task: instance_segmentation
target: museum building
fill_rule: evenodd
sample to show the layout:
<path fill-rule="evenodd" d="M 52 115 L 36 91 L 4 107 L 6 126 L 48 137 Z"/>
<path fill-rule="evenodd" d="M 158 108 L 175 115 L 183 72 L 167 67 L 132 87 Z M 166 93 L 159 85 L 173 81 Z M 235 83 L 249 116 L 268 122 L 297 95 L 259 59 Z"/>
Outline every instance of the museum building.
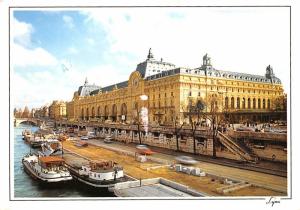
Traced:
<path fill-rule="evenodd" d="M 185 122 L 189 122 L 187 113 L 189 112 L 191 104 L 202 101 L 204 105 L 202 112 L 211 112 L 213 103 L 219 113 L 225 112 L 245 116 L 257 116 L 257 113 L 272 113 L 276 107 L 275 100 L 284 95 L 284 91 L 280 79 L 276 77 L 271 66 L 267 66 L 266 71 L 264 76 L 234 72 L 216 69 L 212 64 L 211 59 L 207 54 L 203 56 L 203 61 L 201 66 L 197 68 L 187 68 L 177 67 L 173 64 L 162 60 L 156 60 L 150 48 L 146 60 L 138 64 L 135 71 L 130 74 L 128 81 L 124 81 L 119 83 L 104 87 L 89 84 L 87 78 L 83 85 L 75 92 L 72 101 L 66 103 L 67 119 L 72 121 L 120 122 L 129 124 L 138 121 L 143 107 L 147 107 L 149 125 L 167 125 L 174 124 L 175 121 L 179 123 Z"/>

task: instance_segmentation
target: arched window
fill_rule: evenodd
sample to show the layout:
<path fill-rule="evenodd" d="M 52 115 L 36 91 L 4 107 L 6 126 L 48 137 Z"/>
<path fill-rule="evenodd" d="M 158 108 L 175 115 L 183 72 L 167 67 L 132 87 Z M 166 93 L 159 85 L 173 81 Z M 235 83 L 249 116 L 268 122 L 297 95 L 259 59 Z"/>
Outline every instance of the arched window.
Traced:
<path fill-rule="evenodd" d="M 228 99 L 229 101 L 228 97 L 225 97 L 225 109 L 228 109 L 229 108 Z"/>
<path fill-rule="evenodd" d="M 84 108 L 82 108 L 81 113 L 81 119 L 84 120 Z"/>
<path fill-rule="evenodd" d="M 271 108 L 270 99 L 268 99 L 267 102 L 267 108 L 270 109 Z"/>
<path fill-rule="evenodd" d="M 112 116 L 111 114 L 112 118 L 112 121 L 116 121 L 117 119 L 117 106 L 114 104 L 113 103 L 112 110 Z"/>
<path fill-rule="evenodd" d="M 242 108 L 245 109 L 246 107 L 246 101 L 244 97 L 242 100 Z"/>
<path fill-rule="evenodd" d="M 256 109 L 256 100 L 257 99 L 253 98 L 253 109 Z"/>
<path fill-rule="evenodd" d="M 90 119 L 89 118 L 89 108 L 86 108 L 86 120 Z"/>
<path fill-rule="evenodd" d="M 235 108 L 234 105 L 234 97 L 231 97 L 231 108 L 234 109 Z"/>
<path fill-rule="evenodd" d="M 124 102 L 121 106 L 121 114 L 123 115 L 127 115 L 127 106 Z"/>
<path fill-rule="evenodd" d="M 107 104 L 104 108 L 104 115 L 105 119 L 108 119 L 108 113 L 109 115 L 108 111 L 108 107 Z"/>
<path fill-rule="evenodd" d="M 127 106 L 124 102 L 121 106 L 121 114 L 122 120 L 126 120 L 127 112 Z"/>
<path fill-rule="evenodd" d="M 211 101 L 211 111 L 216 112 L 218 109 L 218 105 L 217 100 L 212 99 L 214 100 Z"/>
<path fill-rule="evenodd" d="M 258 99 L 258 109 L 261 109 L 261 99 Z"/>
<path fill-rule="evenodd" d="M 100 107 L 100 106 L 98 106 L 97 113 L 98 118 L 100 118 L 101 115 L 100 110 L 101 112 Z"/>
<path fill-rule="evenodd" d="M 95 111 L 93 106 L 92 108 L 92 116 L 94 119 L 95 115 Z"/>
<path fill-rule="evenodd" d="M 262 108 L 265 109 L 266 107 L 266 101 L 267 100 L 263 99 Z"/>
<path fill-rule="evenodd" d="M 251 100 L 252 99 L 248 98 L 248 106 L 247 106 L 249 110 L 251 107 Z"/>
<path fill-rule="evenodd" d="M 241 98 L 237 97 L 237 109 L 240 109 L 240 99 Z"/>

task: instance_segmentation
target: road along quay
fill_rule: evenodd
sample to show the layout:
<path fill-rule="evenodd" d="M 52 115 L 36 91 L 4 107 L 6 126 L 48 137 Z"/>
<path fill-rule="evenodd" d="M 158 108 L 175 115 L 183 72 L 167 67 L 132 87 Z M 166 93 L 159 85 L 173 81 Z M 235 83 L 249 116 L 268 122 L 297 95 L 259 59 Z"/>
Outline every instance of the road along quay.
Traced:
<path fill-rule="evenodd" d="M 196 165 L 206 172 L 207 176 L 200 177 L 178 172 L 168 166 L 174 164 L 174 156 L 158 153 L 147 157 L 147 161 L 142 163 L 135 160 L 135 148 L 131 146 L 115 143 L 107 145 L 101 140 L 88 140 L 89 146 L 87 147 L 78 147 L 74 145 L 74 141 L 65 141 L 63 144 L 64 149 L 70 152 L 91 160 L 112 160 L 123 166 L 126 174 L 138 180 L 156 178 L 160 177 L 189 187 L 206 195 L 213 196 L 286 196 L 286 187 L 284 187 L 284 183 L 286 183 L 286 178 L 269 175 L 256 172 L 252 172 L 235 168 L 227 167 L 209 163 L 204 163 L 200 162 Z M 224 190 L 230 183 L 230 181 L 233 182 L 233 190 Z M 239 183 L 244 183 L 242 187 L 236 186 Z M 261 181 L 262 177 L 265 182 Z"/>

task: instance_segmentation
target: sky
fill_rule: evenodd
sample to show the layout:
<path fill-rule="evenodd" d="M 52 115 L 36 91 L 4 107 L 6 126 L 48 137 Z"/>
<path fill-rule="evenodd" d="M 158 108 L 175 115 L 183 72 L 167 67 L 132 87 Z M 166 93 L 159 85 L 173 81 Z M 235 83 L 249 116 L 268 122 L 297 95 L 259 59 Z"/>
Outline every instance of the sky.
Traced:
<path fill-rule="evenodd" d="M 195 68 L 201 66 L 204 53 L 209 53 L 215 69 L 264 75 L 266 67 L 270 64 L 273 68 L 275 75 L 281 79 L 285 92 L 289 92 L 290 60 L 289 8 L 198 8 L 92 8 L 68 9 L 14 10 L 10 21 L 11 82 L 13 103 L 15 107 L 22 107 L 26 105 L 31 108 L 49 104 L 54 100 L 71 101 L 74 93 L 87 77 L 89 82 L 103 87 L 112 84 L 128 80 L 130 73 L 134 71 L 137 64 L 145 60 L 150 46 L 156 60 L 163 59 L 180 67 L 186 67 Z"/>

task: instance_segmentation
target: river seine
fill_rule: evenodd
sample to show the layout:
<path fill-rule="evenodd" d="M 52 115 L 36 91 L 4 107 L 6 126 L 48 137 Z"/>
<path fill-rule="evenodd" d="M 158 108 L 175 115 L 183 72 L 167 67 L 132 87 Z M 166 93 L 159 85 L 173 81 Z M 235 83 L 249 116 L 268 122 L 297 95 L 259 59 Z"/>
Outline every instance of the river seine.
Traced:
<path fill-rule="evenodd" d="M 48 186 L 42 185 L 35 180 L 34 180 L 23 170 L 22 161 L 23 156 L 30 152 L 31 148 L 22 138 L 22 130 L 27 129 L 35 132 L 38 128 L 33 126 L 20 124 L 22 125 L 14 128 L 14 172 L 12 175 L 14 189 L 12 189 L 14 192 L 14 196 L 16 199 L 21 198 L 26 198 L 30 199 L 35 198 L 43 198 L 47 197 L 51 198 L 72 197 L 76 198 L 85 197 L 114 197 L 114 195 L 107 191 L 97 191 L 79 183 L 75 181 L 71 181 L 70 183 L 57 186 Z"/>

